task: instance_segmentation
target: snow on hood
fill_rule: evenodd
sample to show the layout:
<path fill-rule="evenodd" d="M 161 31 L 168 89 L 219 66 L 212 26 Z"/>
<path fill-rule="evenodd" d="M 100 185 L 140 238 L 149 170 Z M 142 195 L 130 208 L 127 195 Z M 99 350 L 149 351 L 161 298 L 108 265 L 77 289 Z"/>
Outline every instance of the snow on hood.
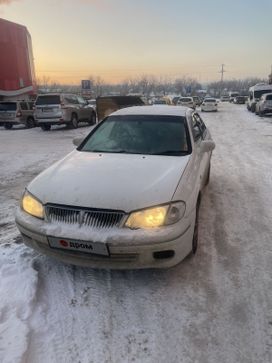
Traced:
<path fill-rule="evenodd" d="M 115 154 L 80 152 L 75 150 L 63 159 L 53 165 L 36 177 L 28 186 L 28 190 L 45 204 L 50 203 L 93 208 L 110 209 L 122 210 L 126 212 L 164 203 L 171 201 L 173 195 L 182 174 L 188 162 L 190 156 L 185 156 L 177 157 L 167 156 Z"/>

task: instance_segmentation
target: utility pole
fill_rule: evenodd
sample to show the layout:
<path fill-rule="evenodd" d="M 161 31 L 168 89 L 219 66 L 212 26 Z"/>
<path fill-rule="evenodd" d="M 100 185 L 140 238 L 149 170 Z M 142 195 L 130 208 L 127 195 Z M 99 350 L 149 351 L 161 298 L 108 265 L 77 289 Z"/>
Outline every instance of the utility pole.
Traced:
<path fill-rule="evenodd" d="M 224 68 L 225 66 L 225 64 L 222 64 L 221 67 L 221 71 L 218 73 L 221 73 L 221 80 L 220 93 L 220 97 L 222 94 L 223 85 L 224 77 L 224 73 L 226 72 Z"/>

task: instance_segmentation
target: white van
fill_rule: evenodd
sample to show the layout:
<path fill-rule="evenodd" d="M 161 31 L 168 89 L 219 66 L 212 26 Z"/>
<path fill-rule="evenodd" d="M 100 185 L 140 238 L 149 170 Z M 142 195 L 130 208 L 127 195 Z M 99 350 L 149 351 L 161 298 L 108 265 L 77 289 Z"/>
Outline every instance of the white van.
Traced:
<path fill-rule="evenodd" d="M 264 83 L 259 83 L 249 89 L 249 96 L 247 104 L 247 109 L 252 112 L 255 112 L 257 103 L 260 99 L 263 94 L 272 93 L 272 83 L 271 85 Z"/>

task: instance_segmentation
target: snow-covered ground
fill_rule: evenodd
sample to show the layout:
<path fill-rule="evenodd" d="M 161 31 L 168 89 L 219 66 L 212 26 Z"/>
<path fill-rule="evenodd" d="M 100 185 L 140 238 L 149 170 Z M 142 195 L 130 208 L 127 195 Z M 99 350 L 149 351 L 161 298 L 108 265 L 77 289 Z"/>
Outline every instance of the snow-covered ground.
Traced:
<path fill-rule="evenodd" d="M 82 127 L 76 130 L 58 129 L 48 132 L 37 129 L 27 130 L 19 127 L 13 130 L 0 129 L 0 330 L 0 363 L 80 363 L 124 362 L 195 363 L 270 363 L 272 359 L 272 241 L 272 119 L 258 117 L 247 112 L 243 105 L 220 104 L 219 112 L 202 114 L 217 144 L 213 157 L 211 180 L 202 201 L 200 227 L 200 247 L 197 255 L 168 270 L 114 271 L 95 270 L 70 266 L 40 255 L 24 246 L 14 223 L 14 209 L 26 184 L 39 172 L 73 149 L 72 141 L 73 137 L 89 133 L 89 127 Z"/>

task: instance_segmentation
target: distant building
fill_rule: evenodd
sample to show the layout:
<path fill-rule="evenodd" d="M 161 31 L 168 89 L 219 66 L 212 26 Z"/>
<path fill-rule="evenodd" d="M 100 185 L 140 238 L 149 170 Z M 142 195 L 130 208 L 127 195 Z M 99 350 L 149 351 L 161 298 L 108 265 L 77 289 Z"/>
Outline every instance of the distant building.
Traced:
<path fill-rule="evenodd" d="M 31 37 L 26 27 L 0 18 L 0 98 L 25 98 L 26 95 L 33 95 L 36 91 L 36 86 L 34 62 Z"/>

